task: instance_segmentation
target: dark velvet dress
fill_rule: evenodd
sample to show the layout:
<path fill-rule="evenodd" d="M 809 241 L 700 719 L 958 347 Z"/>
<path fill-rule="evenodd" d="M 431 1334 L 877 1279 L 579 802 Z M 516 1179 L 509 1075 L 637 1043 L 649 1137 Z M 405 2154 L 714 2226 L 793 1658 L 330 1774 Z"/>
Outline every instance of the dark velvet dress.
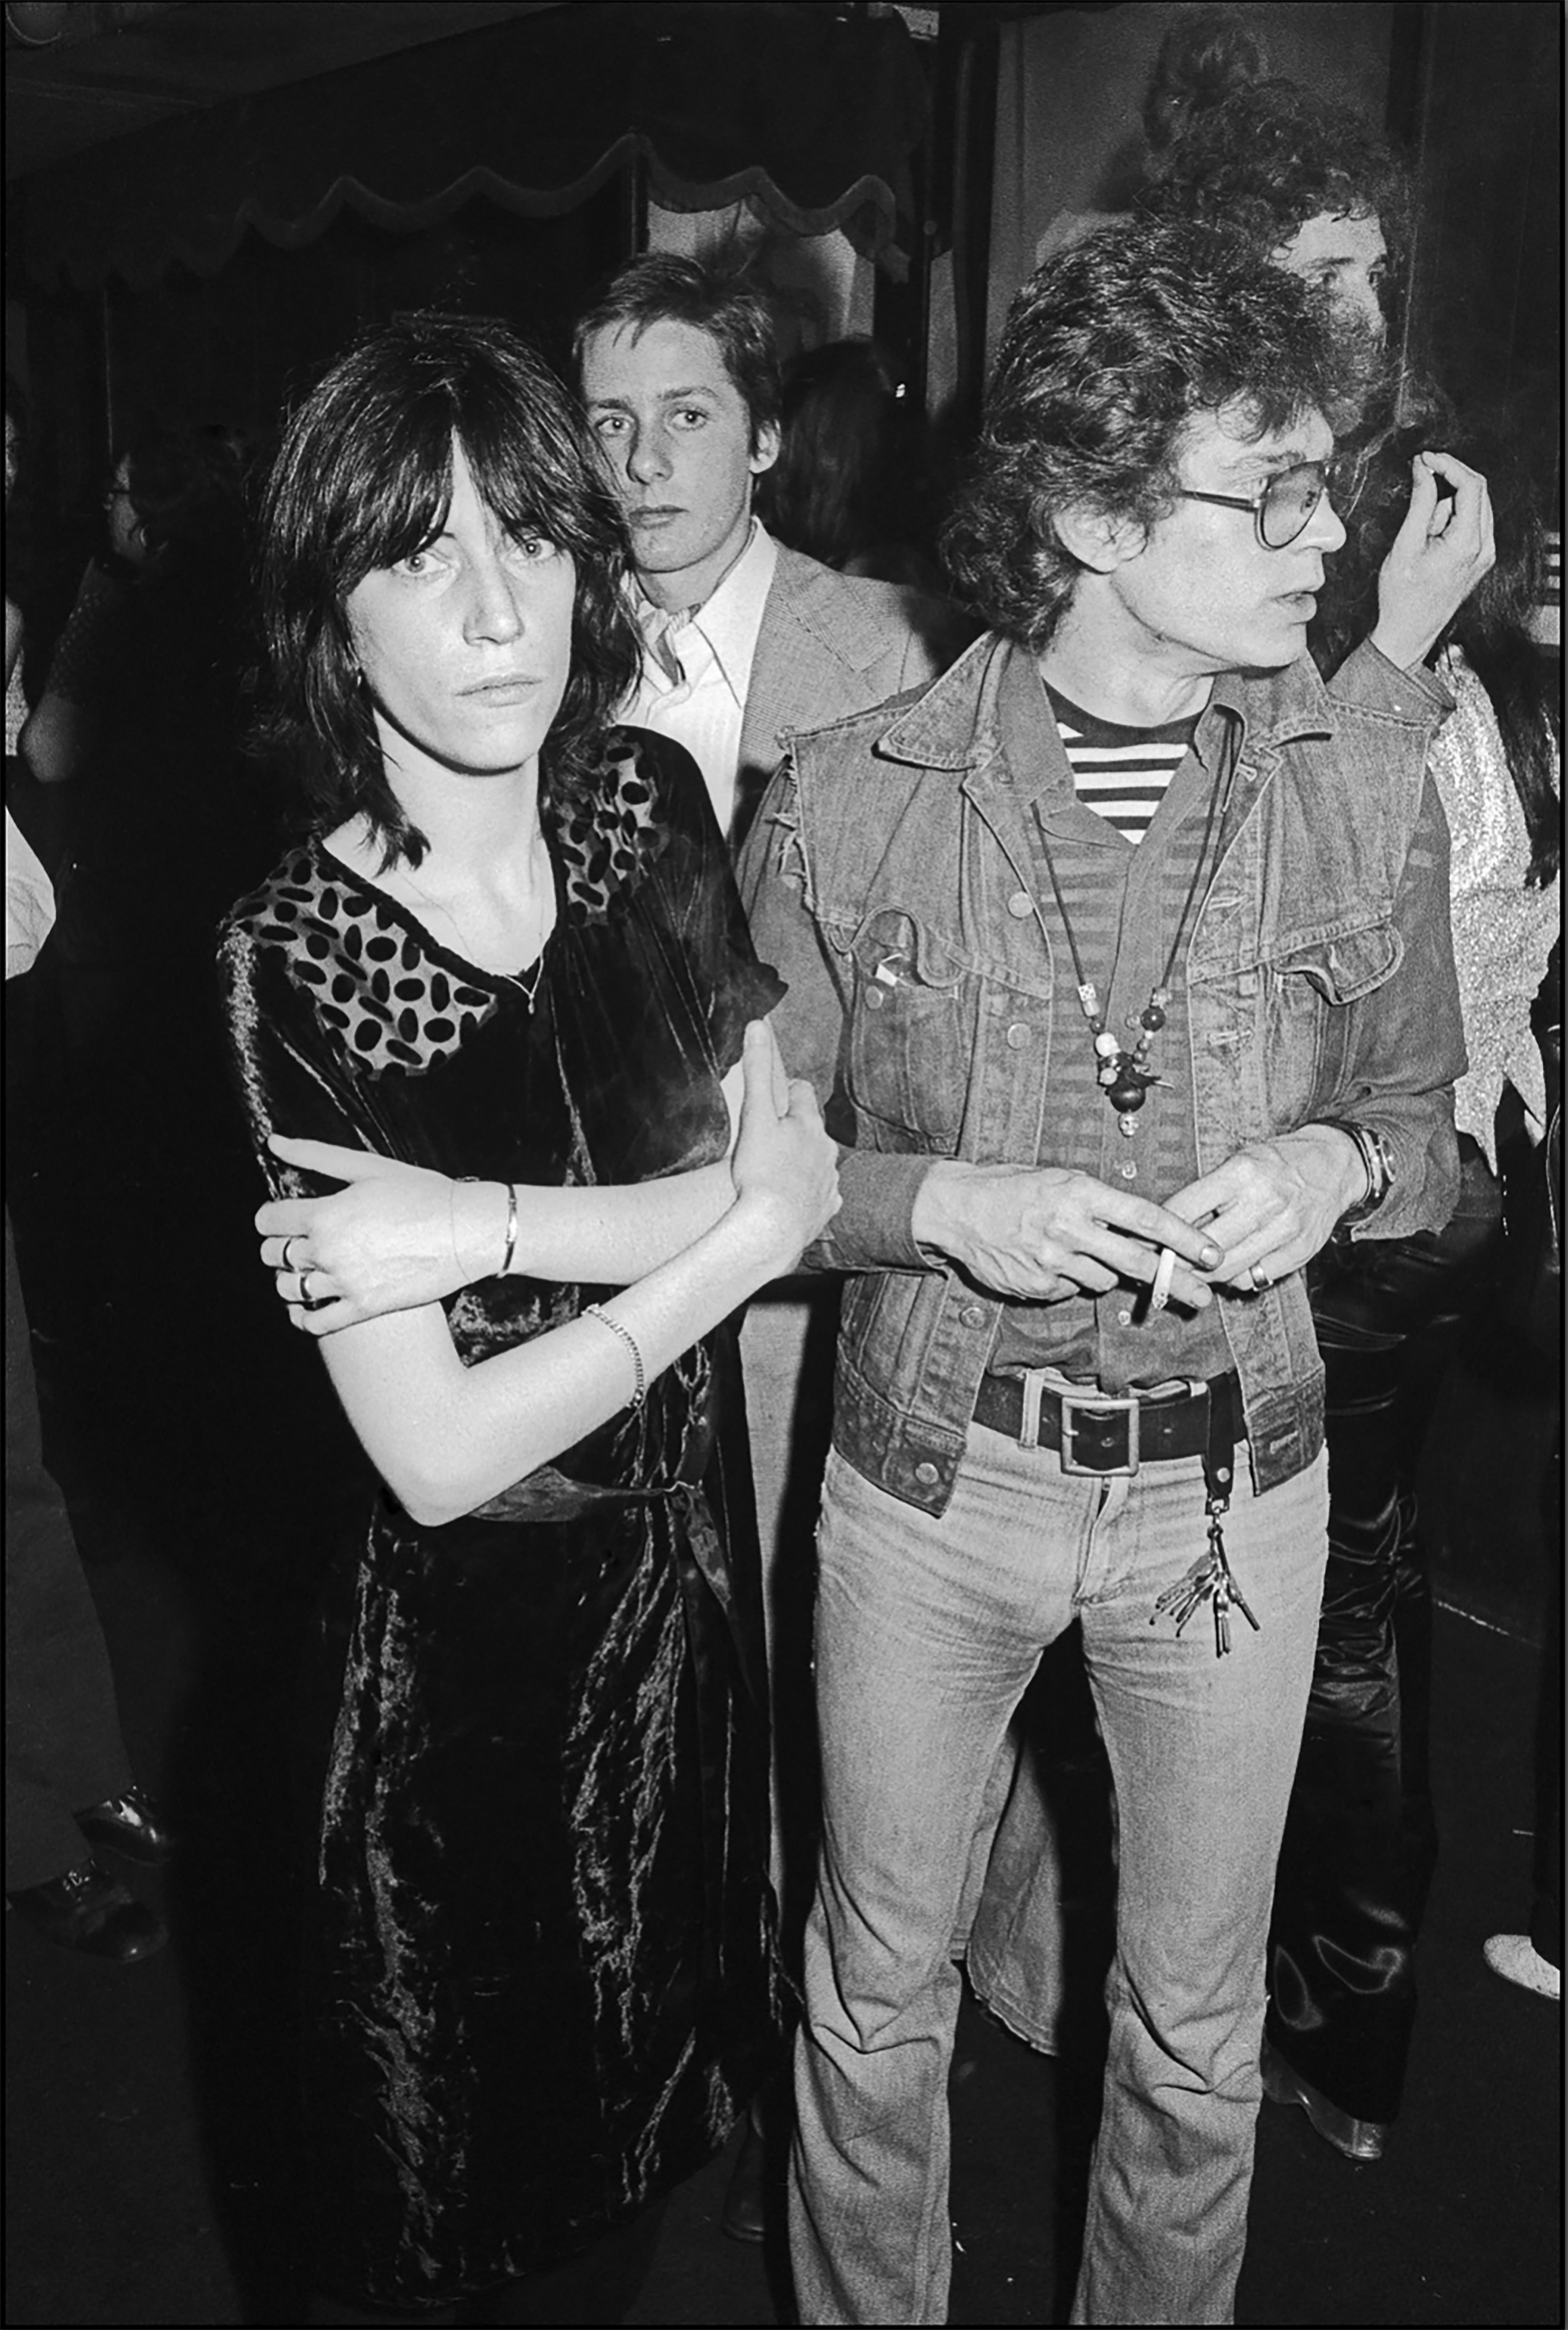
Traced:
<path fill-rule="evenodd" d="M 307 2169 L 319 2227 L 315 2281 L 351 2303 L 442 2306 L 553 2262 L 698 2165 L 725 2140 L 775 2027 L 763 1720 L 746 1646 L 759 1585 L 727 1521 L 716 1412 L 732 1355 L 724 1330 L 650 1385 L 648 1399 L 470 1516 L 438 1529 L 415 1525 L 385 1492 L 354 1561 L 352 1624 L 321 1784 L 307 2007 Z M 684 753 L 625 729 L 608 738 L 595 810 L 547 822 L 559 905 L 535 999 L 438 945 L 412 916 L 314 844 L 301 847 L 226 923 L 222 946 L 232 1039 L 257 1144 L 272 1130 L 364 1146 L 444 1172 L 551 1186 L 622 1183 L 689 1170 L 723 1156 L 728 1132 L 719 1079 L 738 1056 L 744 1023 L 772 1008 L 782 984 L 755 962 L 706 792 Z M 565 1321 L 603 1290 L 512 1277 L 475 1284 L 445 1305 L 465 1365 Z M 263 1156 L 275 1191 L 310 1187 Z"/>

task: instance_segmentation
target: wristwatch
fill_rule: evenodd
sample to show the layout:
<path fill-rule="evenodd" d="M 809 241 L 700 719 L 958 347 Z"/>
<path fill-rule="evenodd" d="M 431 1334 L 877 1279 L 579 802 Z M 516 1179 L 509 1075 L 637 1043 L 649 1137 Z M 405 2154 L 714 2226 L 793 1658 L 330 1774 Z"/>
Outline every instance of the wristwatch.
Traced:
<path fill-rule="evenodd" d="M 1336 1231 L 1343 1231 L 1368 1218 L 1382 1206 L 1393 1184 L 1394 1175 L 1389 1147 L 1383 1134 L 1374 1127 L 1351 1120 L 1328 1118 L 1314 1120 L 1343 1132 L 1354 1142 L 1367 1177 L 1367 1192 L 1339 1217 Z"/>

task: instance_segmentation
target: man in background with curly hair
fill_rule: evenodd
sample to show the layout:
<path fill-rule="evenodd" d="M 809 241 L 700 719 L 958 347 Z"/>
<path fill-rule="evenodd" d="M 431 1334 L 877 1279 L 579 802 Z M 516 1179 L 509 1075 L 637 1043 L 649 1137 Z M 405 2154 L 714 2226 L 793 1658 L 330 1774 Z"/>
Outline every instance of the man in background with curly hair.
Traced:
<path fill-rule="evenodd" d="M 1189 89 L 1171 142 L 1153 147 L 1145 207 L 1157 218 L 1195 221 L 1242 235 L 1260 256 L 1326 292 L 1340 323 L 1356 323 L 1378 348 L 1385 336 L 1384 298 L 1402 273 L 1411 199 L 1407 172 L 1391 147 L 1357 111 L 1282 80 L 1252 80 L 1242 63 L 1231 59 L 1231 84 L 1225 86 L 1223 59 L 1210 58 L 1211 79 Z"/>
<path fill-rule="evenodd" d="M 801 2318 L 811 2323 L 940 2323 L 950 2276 L 946 2085 L 961 1985 L 953 1955 L 985 1863 L 1009 1722 L 1043 1649 L 1077 1618 L 1117 1788 L 1119 1889 L 1107 2069 L 1074 2320 L 1105 2324 L 1231 2320 L 1250 2181 L 1269 1893 L 1311 1670 L 1326 1548 L 1322 1379 L 1301 1272 L 1333 1234 L 1400 1234 L 1444 1220 L 1457 1181 L 1450 1084 L 1463 1062 L 1447 914 L 1445 826 L 1423 765 L 1445 692 L 1366 644 L 1326 691 L 1304 651 L 1325 563 L 1345 538 L 1330 497 L 1337 343 L 1299 282 L 1201 230 L 1110 228 L 1050 262 L 1020 294 L 1003 338 L 974 476 L 947 534 L 948 564 L 991 630 L 924 696 L 800 738 L 765 799 L 741 867 L 757 949 L 790 982 L 775 1024 L 792 1069 L 813 1077 L 841 1141 L 842 1208 L 811 1259 L 849 1274 L 821 1531 L 817 1656 L 825 1844 L 807 1943 L 790 2230 Z"/>

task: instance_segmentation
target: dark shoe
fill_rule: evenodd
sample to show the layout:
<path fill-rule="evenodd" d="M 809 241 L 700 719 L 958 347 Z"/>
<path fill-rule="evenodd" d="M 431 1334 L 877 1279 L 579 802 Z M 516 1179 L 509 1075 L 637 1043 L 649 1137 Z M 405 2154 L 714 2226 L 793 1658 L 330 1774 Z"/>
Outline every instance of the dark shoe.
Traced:
<path fill-rule="evenodd" d="M 1265 2037 L 1261 2052 L 1261 2070 L 1265 2093 L 1277 2103 L 1299 2105 L 1319 2136 L 1346 2157 L 1357 2163 L 1373 2163 L 1382 2158 L 1388 2129 L 1383 2124 L 1353 2118 L 1296 2072 Z"/>
<path fill-rule="evenodd" d="M 166 1929 L 154 1911 L 134 1899 L 128 1890 L 90 1858 L 60 1877 L 33 1887 L 7 1893 L 11 1906 L 55 1944 L 120 1964 L 132 1964 L 155 1953 L 167 1941 Z"/>
<path fill-rule="evenodd" d="M 161 1812 L 139 1789 L 132 1787 L 119 1795 L 75 1813 L 76 1823 L 91 1843 L 146 1865 L 159 1865 L 169 1860 L 176 1842 Z"/>
<path fill-rule="evenodd" d="M 721 2217 L 722 2231 L 733 2240 L 758 2245 L 765 2240 L 769 2225 L 769 2202 L 774 2185 L 781 2181 L 771 2174 L 769 2141 L 753 2116 L 748 2116 L 741 2147 L 727 2189 Z"/>

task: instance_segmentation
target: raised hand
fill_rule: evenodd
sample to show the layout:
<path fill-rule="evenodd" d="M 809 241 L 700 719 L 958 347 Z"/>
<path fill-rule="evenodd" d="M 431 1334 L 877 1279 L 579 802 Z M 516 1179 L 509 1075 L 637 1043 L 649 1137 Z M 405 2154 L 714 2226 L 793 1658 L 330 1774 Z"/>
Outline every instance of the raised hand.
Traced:
<path fill-rule="evenodd" d="M 1493 517 L 1486 479 L 1448 453 L 1429 450 L 1414 458 L 1411 505 L 1378 577 L 1379 617 L 1371 642 L 1399 668 L 1411 668 L 1426 656 L 1458 611 L 1496 562 Z M 1440 479 L 1452 488 L 1451 496 L 1440 494 Z"/>

